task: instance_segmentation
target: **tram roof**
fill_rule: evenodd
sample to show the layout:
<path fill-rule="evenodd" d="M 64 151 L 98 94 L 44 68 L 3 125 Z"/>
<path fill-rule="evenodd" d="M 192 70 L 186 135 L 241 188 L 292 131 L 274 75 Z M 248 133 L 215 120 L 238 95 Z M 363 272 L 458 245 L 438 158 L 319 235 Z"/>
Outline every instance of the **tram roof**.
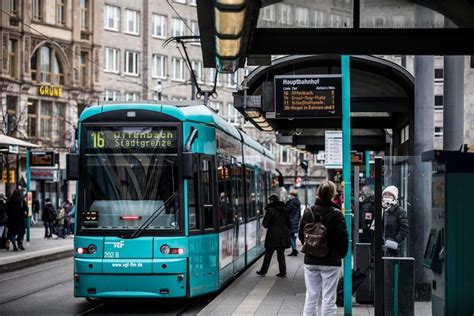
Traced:
<path fill-rule="evenodd" d="M 117 110 L 133 110 L 140 109 L 161 112 L 174 117 L 182 121 L 187 121 L 211 125 L 220 129 L 258 151 L 268 157 L 274 159 L 273 154 L 262 146 L 243 131 L 238 129 L 217 115 L 213 110 L 199 102 L 187 101 L 164 101 L 147 100 L 143 101 L 123 102 L 102 102 L 92 106 L 87 107 L 80 115 L 80 122 L 92 116 L 105 112 Z"/>

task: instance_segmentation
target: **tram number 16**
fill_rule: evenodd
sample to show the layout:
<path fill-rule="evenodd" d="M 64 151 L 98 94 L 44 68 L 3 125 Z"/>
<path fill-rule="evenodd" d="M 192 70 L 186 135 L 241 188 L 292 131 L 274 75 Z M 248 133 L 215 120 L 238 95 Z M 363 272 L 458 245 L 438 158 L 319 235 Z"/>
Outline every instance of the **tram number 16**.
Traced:
<path fill-rule="evenodd" d="M 93 145 L 92 147 L 95 148 L 104 148 L 105 144 L 105 141 L 104 132 L 92 132 L 91 134 Z"/>

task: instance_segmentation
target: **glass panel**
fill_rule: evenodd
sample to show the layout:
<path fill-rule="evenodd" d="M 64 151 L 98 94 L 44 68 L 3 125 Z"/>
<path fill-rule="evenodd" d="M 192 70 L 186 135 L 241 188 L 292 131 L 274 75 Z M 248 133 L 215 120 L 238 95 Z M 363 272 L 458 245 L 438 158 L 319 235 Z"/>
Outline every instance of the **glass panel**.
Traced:
<path fill-rule="evenodd" d="M 137 228 L 142 224 L 158 209 L 162 209 L 160 214 L 147 229 L 166 230 L 179 230 L 179 211 L 177 197 L 172 195 L 178 192 L 179 183 L 177 161 L 177 130 L 173 127 L 95 127 L 87 130 L 85 175 L 84 184 L 84 212 L 95 212 L 97 219 L 93 221 L 82 220 L 82 228 L 107 229 L 126 229 Z M 169 202 L 163 209 L 165 201 Z"/>

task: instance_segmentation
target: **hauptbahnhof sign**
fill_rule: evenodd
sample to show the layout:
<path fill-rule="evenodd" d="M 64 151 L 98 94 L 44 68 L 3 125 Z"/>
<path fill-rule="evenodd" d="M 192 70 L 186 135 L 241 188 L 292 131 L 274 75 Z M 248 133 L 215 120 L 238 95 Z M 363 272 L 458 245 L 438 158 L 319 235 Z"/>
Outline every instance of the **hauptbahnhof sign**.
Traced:
<path fill-rule="evenodd" d="M 298 117 L 317 118 L 340 117 L 342 114 L 342 75 L 285 75 L 283 76 L 275 76 L 274 83 L 275 99 L 275 111 L 276 117 L 285 118 Z"/>

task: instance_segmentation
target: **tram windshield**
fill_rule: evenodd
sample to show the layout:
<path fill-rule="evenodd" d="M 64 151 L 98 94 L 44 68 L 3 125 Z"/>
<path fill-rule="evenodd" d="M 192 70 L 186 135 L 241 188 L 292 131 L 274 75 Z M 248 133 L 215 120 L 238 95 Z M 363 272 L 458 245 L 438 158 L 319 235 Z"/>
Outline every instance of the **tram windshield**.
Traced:
<path fill-rule="evenodd" d="M 170 199 L 173 194 L 178 193 L 179 183 L 177 163 L 177 128 L 173 126 L 159 127 L 91 127 L 86 130 L 85 165 L 83 190 L 84 194 L 84 209 L 81 218 L 82 229 L 114 229 L 118 230 L 131 229 L 138 229 L 157 209 L 161 209 L 166 201 L 165 210 L 147 226 L 147 230 L 179 230 L 179 214 L 178 199 Z"/>

